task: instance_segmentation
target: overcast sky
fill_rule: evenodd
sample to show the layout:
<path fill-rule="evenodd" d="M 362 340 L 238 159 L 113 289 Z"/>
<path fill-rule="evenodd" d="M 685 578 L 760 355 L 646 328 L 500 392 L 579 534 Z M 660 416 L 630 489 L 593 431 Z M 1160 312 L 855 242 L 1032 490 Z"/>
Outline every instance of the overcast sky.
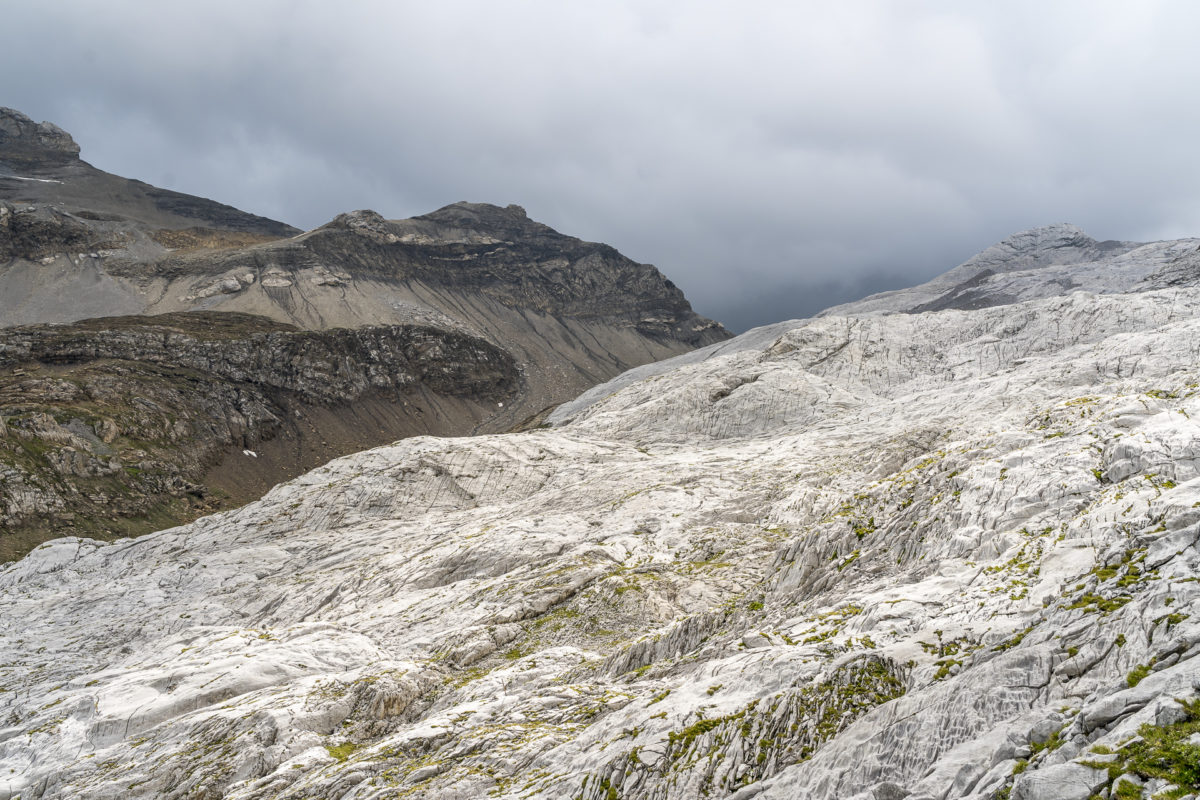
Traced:
<path fill-rule="evenodd" d="M 343 211 L 370 207 L 392 219 L 417 215 L 459 200 L 523 205 L 532 217 L 571 235 L 612 244 L 634 260 L 653 263 L 685 290 L 696 309 L 737 329 L 812 313 L 830 304 L 925 280 L 1017 230 L 1064 220 L 1100 238 L 1144 240 L 1200 234 L 1200 45 L 1200 3 L 1139 0 L 748 2 L 501 0 L 419 2 L 277 1 L 142 2 L 59 0 L 2 4 L 0 103 L 71 131 L 86 160 L 107 171 L 218 200 L 309 229 Z"/>

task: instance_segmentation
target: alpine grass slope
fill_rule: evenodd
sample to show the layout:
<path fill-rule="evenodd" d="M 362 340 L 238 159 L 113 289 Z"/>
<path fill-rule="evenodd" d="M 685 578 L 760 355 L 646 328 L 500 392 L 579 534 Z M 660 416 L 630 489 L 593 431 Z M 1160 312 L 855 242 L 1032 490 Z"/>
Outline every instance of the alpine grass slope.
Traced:
<path fill-rule="evenodd" d="M 1200 790 L 1200 427 L 1200 292 L 1193 277 L 1169 288 L 1106 294 L 1079 291 L 972 310 L 820 317 L 747 334 L 563 412 L 554 428 L 453 440 L 419 437 L 333 461 L 240 509 L 131 541 L 53 540 L 0 574 L 0 798 L 626 798 L 1005 798 L 1182 797 Z"/>

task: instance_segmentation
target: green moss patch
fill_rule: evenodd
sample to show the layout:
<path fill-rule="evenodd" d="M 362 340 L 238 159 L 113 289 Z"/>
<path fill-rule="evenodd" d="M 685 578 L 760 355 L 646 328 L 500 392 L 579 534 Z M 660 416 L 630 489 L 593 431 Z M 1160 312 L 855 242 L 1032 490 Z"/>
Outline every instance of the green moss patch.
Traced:
<path fill-rule="evenodd" d="M 1107 770 L 1110 785 L 1121 774 L 1132 774 L 1144 780 L 1158 779 L 1170 782 L 1177 788 L 1160 793 L 1157 797 L 1177 798 L 1200 790 L 1200 745 L 1190 743 L 1189 739 L 1200 731 L 1200 699 L 1178 700 L 1185 713 L 1185 720 L 1165 727 L 1145 723 L 1138 729 L 1138 736 L 1114 752 L 1105 748 L 1094 748 L 1093 753 L 1115 756 L 1110 762 L 1083 762 L 1088 766 Z"/>

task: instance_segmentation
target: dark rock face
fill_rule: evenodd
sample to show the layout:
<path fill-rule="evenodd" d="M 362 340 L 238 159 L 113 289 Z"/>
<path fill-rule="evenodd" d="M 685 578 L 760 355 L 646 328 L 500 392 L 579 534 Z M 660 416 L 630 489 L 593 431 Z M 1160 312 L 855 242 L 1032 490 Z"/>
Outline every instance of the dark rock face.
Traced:
<path fill-rule="evenodd" d="M 210 200 L 133 181 L 158 211 L 182 218 L 201 222 L 204 226 L 221 230 L 256 233 L 271 237 L 283 237 L 300 233 L 298 228 L 265 217 L 249 214 L 231 206 Z"/>
<path fill-rule="evenodd" d="M 36 123 L 26 115 L 12 109 L 0 107 L 0 151 L 3 155 L 3 160 L 14 166 L 36 167 L 57 166 L 68 164 L 78 159 L 80 152 L 79 146 L 67 132 L 49 122 Z"/>
<path fill-rule="evenodd" d="M 50 536 L 80 534 L 105 537 L 139 532 L 187 520 L 252 497 L 280 479 L 304 471 L 333 457 L 416 433 L 449 433 L 468 430 L 515 393 L 519 378 L 512 356 L 486 342 L 461 334 L 407 325 L 307 333 L 264 319 L 241 314 L 197 313 L 156 317 L 105 318 L 72 325 L 13 328 L 0 331 L 0 526 L 0 559 L 16 557 Z M 240 486 L 251 469 L 253 487 Z"/>
<path fill-rule="evenodd" d="M 622 317 L 631 319 L 642 334 L 663 339 L 674 338 L 694 346 L 729 337 L 720 326 L 707 320 L 700 330 L 689 324 L 700 320 L 680 290 L 653 266 L 636 263 L 608 245 L 582 241 L 529 219 L 522 208 L 513 204 L 503 208 L 487 204 L 456 203 L 424 216 L 392 222 L 369 210 L 340 215 L 295 246 L 304 248 L 322 263 L 336 263 L 354 274 L 396 280 L 414 280 L 449 290 L 484 295 L 506 306 L 583 319 Z"/>
<path fill-rule="evenodd" d="M 582 318 L 613 316 L 645 317 L 649 331 L 659 332 L 658 325 L 697 318 L 682 292 L 653 266 L 635 263 L 610 246 L 573 238 L 527 218 L 518 206 L 503 208 L 483 204 L 457 203 L 425 216 L 390 222 L 374 211 L 349 212 L 296 240 L 212 255 L 185 254 L 145 267 L 118 264 L 113 267 L 123 273 L 170 277 L 200 273 L 219 274 L 235 269 L 261 269 L 266 263 L 287 272 L 333 264 L 354 278 L 393 281 L 417 281 L 446 290 L 479 293 L 511 307 Z"/>
<path fill-rule="evenodd" d="M 22 207 L 0 201 L 0 262 L 19 258 L 33 261 L 65 251 L 90 250 L 95 247 L 104 247 L 112 243 L 82 221 L 50 206 L 38 206 Z"/>
<path fill-rule="evenodd" d="M 301 331 L 246 314 L 202 312 L 160 317 L 101 318 L 71 325 L 0 329 L 0 370 L 33 361 L 49 365 L 75 365 L 107 359 L 138 362 L 204 371 L 216 378 L 295 392 L 308 402 L 350 402 L 370 390 L 407 390 L 420 385 L 438 393 L 466 395 L 488 400 L 508 397 L 516 390 L 515 365 L 510 355 L 485 342 L 462 334 L 412 326 L 395 326 L 319 332 Z"/>

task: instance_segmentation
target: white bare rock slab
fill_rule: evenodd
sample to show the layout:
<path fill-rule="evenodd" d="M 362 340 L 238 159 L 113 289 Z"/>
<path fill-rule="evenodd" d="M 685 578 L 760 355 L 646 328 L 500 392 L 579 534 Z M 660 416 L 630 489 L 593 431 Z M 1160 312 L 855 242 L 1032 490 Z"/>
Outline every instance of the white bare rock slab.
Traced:
<path fill-rule="evenodd" d="M 991 308 L 856 317 L 826 316 L 754 335 L 610 390 L 554 428 L 500 436 L 411 439 L 334 461 L 237 510 L 131 541 L 56 540 L 0 572 L 0 798 L 622 798 L 970 797 L 1083 798 L 1109 787 L 1106 770 L 1087 765 L 1133 740 L 1143 724 L 1180 725 L 1200 679 L 1200 551 L 1200 289 L 1170 288 L 1132 293 L 1073 293 Z"/>

